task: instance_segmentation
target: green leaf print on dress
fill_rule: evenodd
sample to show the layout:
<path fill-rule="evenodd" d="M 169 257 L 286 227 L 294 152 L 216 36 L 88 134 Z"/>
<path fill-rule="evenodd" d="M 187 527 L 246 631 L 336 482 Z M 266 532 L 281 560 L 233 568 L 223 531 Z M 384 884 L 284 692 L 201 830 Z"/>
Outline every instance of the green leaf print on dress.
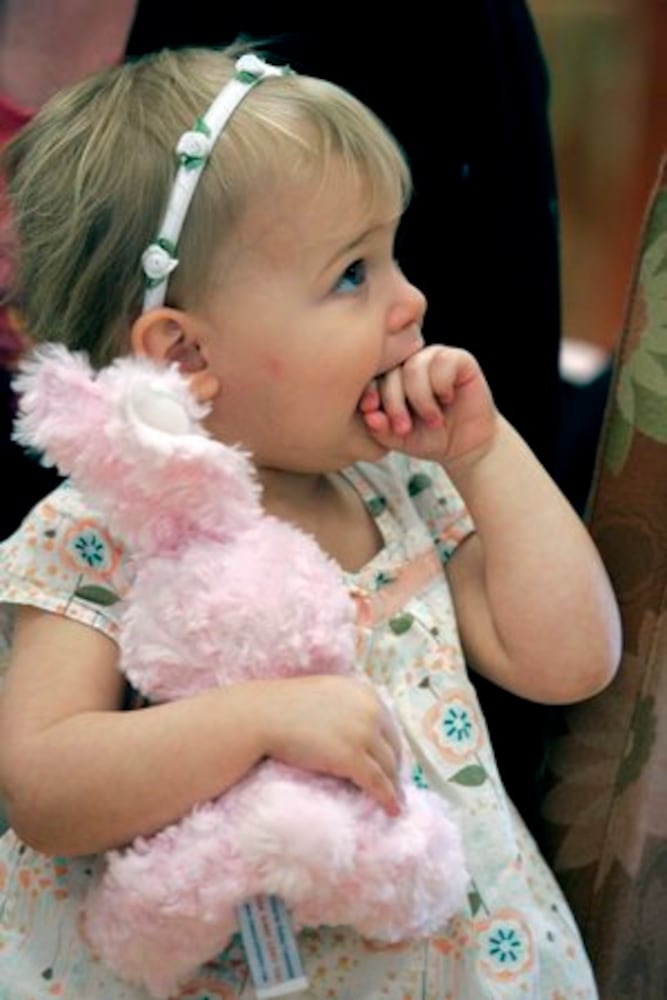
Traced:
<path fill-rule="evenodd" d="M 415 473 L 408 481 L 408 492 L 411 497 L 414 497 L 433 486 L 433 480 L 425 473 Z"/>

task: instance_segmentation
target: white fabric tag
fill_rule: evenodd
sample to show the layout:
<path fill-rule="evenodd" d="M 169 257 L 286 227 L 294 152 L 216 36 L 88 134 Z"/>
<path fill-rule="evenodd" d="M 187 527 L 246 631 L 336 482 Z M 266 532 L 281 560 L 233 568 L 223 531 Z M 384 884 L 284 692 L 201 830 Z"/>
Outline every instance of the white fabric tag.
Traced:
<path fill-rule="evenodd" d="M 305 976 L 295 936 L 289 915 L 282 900 L 276 896 L 257 896 L 238 908 L 239 925 L 251 975 L 258 1000 L 267 1000 L 303 991 L 308 988 L 308 980 Z"/>

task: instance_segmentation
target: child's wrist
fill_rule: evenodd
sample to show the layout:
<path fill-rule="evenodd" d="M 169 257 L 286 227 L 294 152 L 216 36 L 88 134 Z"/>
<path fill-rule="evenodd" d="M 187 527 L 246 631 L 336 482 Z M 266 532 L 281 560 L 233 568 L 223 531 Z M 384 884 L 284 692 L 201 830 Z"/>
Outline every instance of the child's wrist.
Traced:
<path fill-rule="evenodd" d="M 463 489 L 469 480 L 488 468 L 496 465 L 499 459 L 504 462 L 504 455 L 510 439 L 514 432 L 505 419 L 498 414 L 496 418 L 494 430 L 488 437 L 484 443 L 460 455 L 452 457 L 446 456 L 441 459 L 440 463 L 455 486 L 459 489 Z"/>

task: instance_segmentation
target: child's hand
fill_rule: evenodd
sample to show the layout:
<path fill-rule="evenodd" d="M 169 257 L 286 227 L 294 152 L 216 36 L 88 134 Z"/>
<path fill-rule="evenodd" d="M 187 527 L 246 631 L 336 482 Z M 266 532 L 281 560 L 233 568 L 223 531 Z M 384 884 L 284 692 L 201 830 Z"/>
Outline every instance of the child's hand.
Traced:
<path fill-rule="evenodd" d="M 369 431 L 377 442 L 388 450 L 402 451 L 413 456 L 447 463 L 475 454 L 490 443 L 497 427 L 497 414 L 487 382 L 475 358 L 464 350 L 433 344 L 418 351 L 401 364 L 373 381 L 362 398 L 360 408 Z"/>
<path fill-rule="evenodd" d="M 266 736 L 265 754 L 292 766 L 348 779 L 370 795 L 392 816 L 400 812 L 402 797 L 399 782 L 401 748 L 400 737 L 393 718 L 373 686 L 360 679 L 323 675 L 268 682 L 262 704 L 267 708 L 266 717 L 261 720 Z"/>

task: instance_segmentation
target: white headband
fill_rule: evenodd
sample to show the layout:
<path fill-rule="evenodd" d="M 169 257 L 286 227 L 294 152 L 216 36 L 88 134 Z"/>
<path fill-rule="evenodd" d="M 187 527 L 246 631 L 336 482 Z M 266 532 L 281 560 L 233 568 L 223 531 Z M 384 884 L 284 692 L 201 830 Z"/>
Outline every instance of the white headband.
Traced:
<path fill-rule="evenodd" d="M 177 267 L 176 247 L 187 212 L 201 173 L 216 141 L 235 109 L 252 88 L 267 77 L 283 75 L 290 72 L 289 67 L 272 66 L 253 54 L 245 54 L 236 61 L 234 77 L 226 83 L 204 116 L 197 120 L 192 130 L 186 132 L 180 137 L 176 150 L 179 160 L 179 167 L 174 181 L 158 236 L 144 251 L 141 261 L 145 277 L 145 289 L 142 312 L 161 306 L 165 299 L 169 274 Z"/>

